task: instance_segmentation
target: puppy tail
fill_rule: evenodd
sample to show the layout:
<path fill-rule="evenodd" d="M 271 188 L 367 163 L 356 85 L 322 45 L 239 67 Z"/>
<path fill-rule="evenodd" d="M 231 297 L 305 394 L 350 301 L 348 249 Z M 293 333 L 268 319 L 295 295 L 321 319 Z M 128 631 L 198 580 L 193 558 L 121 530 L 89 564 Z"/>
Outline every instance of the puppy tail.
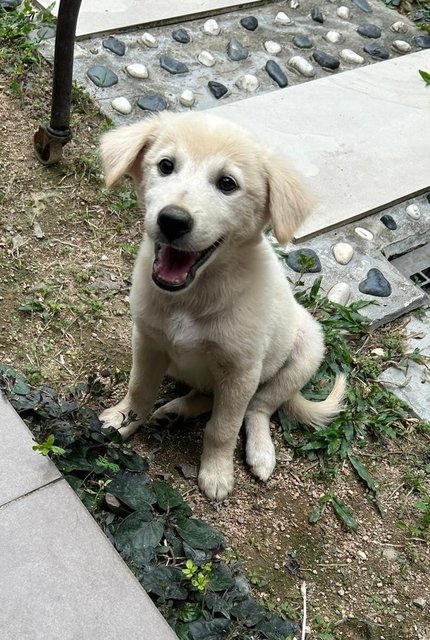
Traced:
<path fill-rule="evenodd" d="M 333 388 L 328 397 L 323 401 L 317 402 L 308 400 L 299 392 L 290 398 L 284 405 L 285 409 L 293 415 L 299 421 L 311 426 L 315 427 L 327 424 L 332 421 L 342 409 L 346 390 L 346 378 L 342 373 L 336 376 Z"/>

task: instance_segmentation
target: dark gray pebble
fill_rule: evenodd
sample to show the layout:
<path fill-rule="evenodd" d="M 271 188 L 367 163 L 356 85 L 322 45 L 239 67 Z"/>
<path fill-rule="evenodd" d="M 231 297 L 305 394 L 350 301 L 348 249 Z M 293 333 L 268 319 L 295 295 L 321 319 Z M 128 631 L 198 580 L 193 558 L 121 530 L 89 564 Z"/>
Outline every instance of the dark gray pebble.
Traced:
<path fill-rule="evenodd" d="M 306 35 L 299 34 L 295 36 L 294 35 L 293 41 L 292 41 L 295 46 L 299 48 L 311 48 L 313 45 L 313 41 Z"/>
<path fill-rule="evenodd" d="M 118 76 L 112 71 L 108 68 L 102 65 L 94 65 L 87 70 L 87 75 L 94 84 L 99 87 L 104 88 L 112 86 L 118 83 Z"/>
<path fill-rule="evenodd" d="M 420 10 L 418 11 L 416 11 L 413 16 L 412 19 L 414 22 L 420 22 L 424 20 L 425 16 L 424 11 Z"/>
<path fill-rule="evenodd" d="M 168 106 L 167 100 L 162 95 L 158 94 L 147 94 L 149 95 L 139 97 L 137 100 L 137 104 L 141 109 L 149 111 L 156 112 L 164 111 Z"/>
<path fill-rule="evenodd" d="M 352 3 L 364 12 L 369 14 L 373 11 L 371 6 L 370 5 L 367 0 L 352 0 Z"/>
<path fill-rule="evenodd" d="M 370 54 L 372 57 L 384 60 L 389 58 L 389 52 L 386 48 L 379 44 L 375 42 L 370 42 L 364 46 L 363 49 L 366 53 Z"/>
<path fill-rule="evenodd" d="M 44 26 L 37 30 L 37 35 L 41 40 L 45 40 L 54 38 L 56 35 L 56 30 L 54 27 L 48 26 Z"/>
<path fill-rule="evenodd" d="M 187 30 L 183 28 L 179 28 L 181 29 L 174 30 L 172 33 L 172 38 L 176 41 L 183 44 L 186 44 L 190 42 L 190 36 Z"/>
<path fill-rule="evenodd" d="M 321 272 L 321 264 L 319 258 L 313 249 L 303 248 L 289 253 L 286 259 L 288 266 L 295 271 L 299 273 L 303 272 L 310 273 Z M 314 262 L 310 262 L 312 258 Z M 309 266 L 305 266 L 307 262 Z"/>
<path fill-rule="evenodd" d="M 370 24 L 363 24 L 358 27 L 357 32 L 361 35 L 368 38 L 377 39 L 381 37 L 381 30 L 377 25 L 368 23 Z"/>
<path fill-rule="evenodd" d="M 384 214 L 380 219 L 381 222 L 390 230 L 396 230 L 397 228 L 397 224 L 393 217 L 388 214 Z"/>
<path fill-rule="evenodd" d="M 252 16 L 248 16 L 246 17 L 245 17 L 240 20 L 240 24 L 246 29 L 250 31 L 254 31 L 258 26 L 258 21 L 256 17 Z"/>
<path fill-rule="evenodd" d="M 243 60 L 247 58 L 249 54 L 249 50 L 245 47 L 235 38 L 231 38 L 228 44 L 227 49 L 227 54 L 229 58 L 233 61 L 238 61 Z"/>
<path fill-rule="evenodd" d="M 103 47 L 109 50 L 115 54 L 122 57 L 125 53 L 126 48 L 125 43 L 112 36 L 110 36 L 102 41 Z"/>
<path fill-rule="evenodd" d="M 165 55 L 160 57 L 160 66 L 167 71 L 172 74 L 181 74 L 188 73 L 189 69 L 187 65 L 181 62 L 170 56 Z"/>
<path fill-rule="evenodd" d="M 379 269 L 373 268 L 368 271 L 366 279 L 359 284 L 359 291 L 362 293 L 379 297 L 387 297 L 391 295 L 392 289 L 391 285 Z"/>
<path fill-rule="evenodd" d="M 324 23 L 324 17 L 320 8 L 316 7 L 313 7 L 311 11 L 311 18 L 315 21 L 322 24 Z"/>
<path fill-rule="evenodd" d="M 340 65 L 340 61 L 336 57 L 321 50 L 316 49 L 313 53 L 313 58 L 321 67 L 333 70 L 337 69 Z"/>
<path fill-rule="evenodd" d="M 423 49 L 425 49 L 430 48 L 430 35 L 423 35 L 421 36 L 416 36 L 413 40 L 414 45 L 415 45 Z"/>
<path fill-rule="evenodd" d="M 284 72 L 277 63 L 273 60 L 268 60 L 266 63 L 265 68 L 269 76 L 277 83 L 279 87 L 283 88 L 288 85 L 288 78 Z"/>
<path fill-rule="evenodd" d="M 219 99 L 223 97 L 228 91 L 227 87 L 224 85 L 218 82 L 214 81 L 209 81 L 208 83 L 208 87 L 209 89 L 216 99 Z"/>

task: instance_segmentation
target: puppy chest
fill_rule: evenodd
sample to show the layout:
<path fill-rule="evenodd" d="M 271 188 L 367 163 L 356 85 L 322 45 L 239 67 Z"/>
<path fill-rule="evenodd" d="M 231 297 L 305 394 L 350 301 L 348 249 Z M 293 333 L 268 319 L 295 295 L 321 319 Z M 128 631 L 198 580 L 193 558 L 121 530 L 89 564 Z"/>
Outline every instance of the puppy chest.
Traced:
<path fill-rule="evenodd" d="M 166 321 L 164 328 L 168 342 L 174 349 L 179 351 L 186 350 L 193 350 L 200 345 L 204 339 L 201 329 L 196 321 L 189 315 L 183 312 L 176 312 L 169 317 Z"/>

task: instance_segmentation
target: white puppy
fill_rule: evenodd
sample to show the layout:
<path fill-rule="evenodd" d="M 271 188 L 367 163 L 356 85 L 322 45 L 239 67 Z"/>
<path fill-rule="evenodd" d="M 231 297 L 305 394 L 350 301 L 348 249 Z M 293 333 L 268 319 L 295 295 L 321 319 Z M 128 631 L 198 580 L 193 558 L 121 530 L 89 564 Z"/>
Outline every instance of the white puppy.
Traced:
<path fill-rule="evenodd" d="M 309 210 L 309 200 L 287 165 L 253 139 L 250 133 L 229 122 L 203 113 L 165 114 L 104 134 L 101 147 L 106 182 L 109 187 L 127 173 L 133 177 L 144 214 L 144 238 L 135 264 L 130 298 L 133 321 L 133 362 L 127 395 L 120 403 L 100 414 L 102 422 L 119 430 L 124 439 L 130 437 L 149 415 L 165 373 L 185 382 L 193 389 L 188 395 L 168 403 L 152 415 L 154 421 L 173 414 L 191 418 L 211 410 L 211 417 L 206 427 L 198 481 L 200 487 L 210 499 L 222 500 L 234 487 L 233 456 L 241 424 L 246 424 L 246 459 L 254 476 L 266 481 L 275 467 L 275 452 L 269 429 L 271 415 L 282 405 L 301 421 L 311 425 L 326 424 L 340 411 L 346 380 L 340 375 L 327 399 L 319 403 L 306 400 L 299 392 L 319 367 L 325 350 L 320 324 L 293 298 L 284 270 L 261 230 L 270 223 L 280 244 L 288 241 Z"/>

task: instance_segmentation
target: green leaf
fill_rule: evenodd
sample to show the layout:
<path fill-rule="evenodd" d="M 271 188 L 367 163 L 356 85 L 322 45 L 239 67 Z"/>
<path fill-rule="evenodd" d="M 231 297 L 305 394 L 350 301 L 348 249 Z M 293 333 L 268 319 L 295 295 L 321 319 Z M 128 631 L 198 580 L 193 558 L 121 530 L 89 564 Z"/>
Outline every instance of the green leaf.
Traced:
<path fill-rule="evenodd" d="M 426 71 L 423 70 L 419 70 L 419 73 L 427 85 L 430 85 L 430 73 Z"/>
<path fill-rule="evenodd" d="M 179 492 L 175 489 L 168 483 L 163 481 L 158 480 L 154 480 L 152 485 L 156 498 L 158 504 L 161 509 L 166 511 L 179 506 L 183 504 L 183 499 Z"/>
<path fill-rule="evenodd" d="M 224 546 L 225 543 L 224 538 L 219 532 L 210 525 L 205 523 L 200 520 L 193 518 L 188 518 L 180 517 L 177 521 L 176 526 L 178 533 L 183 540 L 192 547 L 198 549 L 213 549 Z"/>
<path fill-rule="evenodd" d="M 147 512 L 140 511 L 131 514 L 123 520 L 116 530 L 115 539 L 115 544 L 122 553 L 132 558 L 138 563 L 145 557 L 145 551 L 148 549 L 154 549 L 160 542 L 163 536 L 165 520 L 161 518 L 152 519 L 153 517 L 149 506 L 147 504 Z"/>
<path fill-rule="evenodd" d="M 183 622 L 192 622 L 197 620 L 202 617 L 202 610 L 200 604 L 195 604 L 191 602 L 184 602 L 179 609 L 178 614 L 178 618 Z"/>
<path fill-rule="evenodd" d="M 233 617 L 242 622 L 247 626 L 253 627 L 263 620 L 265 617 L 266 612 L 260 604 L 253 598 L 250 597 L 237 604 L 230 610 Z"/>
<path fill-rule="evenodd" d="M 358 457 L 350 453 L 348 457 L 351 464 L 358 475 L 372 492 L 376 492 L 376 486 L 375 482 L 364 465 L 362 463 Z"/>
<path fill-rule="evenodd" d="M 357 522 L 352 514 L 343 502 L 337 497 L 332 497 L 331 503 L 337 516 L 347 527 L 357 533 Z"/>
<path fill-rule="evenodd" d="M 316 506 L 309 515 L 308 519 L 309 523 L 314 524 L 318 522 L 322 516 L 324 511 L 324 507 L 321 505 Z"/>
<path fill-rule="evenodd" d="M 193 640 L 222 640 L 228 637 L 228 633 L 231 626 L 231 621 L 222 618 L 218 618 L 213 620 L 205 622 L 192 622 L 189 626 L 190 633 Z"/>
<path fill-rule="evenodd" d="M 24 379 L 20 377 L 18 377 L 14 385 L 13 389 L 13 393 L 19 395 L 27 395 L 31 393 L 31 390 L 30 386 L 26 383 Z"/>
<path fill-rule="evenodd" d="M 142 510 L 146 510 L 147 505 L 155 504 L 157 499 L 153 491 L 148 484 L 149 479 L 146 474 L 125 471 L 115 476 L 109 486 L 109 491 L 127 505 L 137 511 Z"/>

